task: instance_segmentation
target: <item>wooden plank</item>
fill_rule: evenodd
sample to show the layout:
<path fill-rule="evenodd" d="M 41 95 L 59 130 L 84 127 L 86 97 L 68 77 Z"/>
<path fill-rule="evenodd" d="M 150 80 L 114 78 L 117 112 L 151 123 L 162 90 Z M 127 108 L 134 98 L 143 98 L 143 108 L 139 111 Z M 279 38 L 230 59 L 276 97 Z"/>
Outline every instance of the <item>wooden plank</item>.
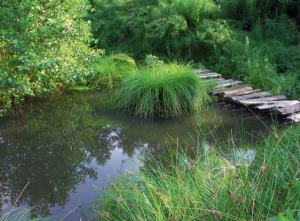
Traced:
<path fill-rule="evenodd" d="M 290 105 L 292 106 L 287 106 L 282 108 L 278 108 L 277 110 L 280 114 L 284 115 L 288 114 L 292 114 L 300 111 L 300 104 L 298 103 L 299 104 Z"/>
<path fill-rule="evenodd" d="M 195 73 L 199 74 L 204 73 L 209 73 L 213 72 L 213 71 L 206 69 L 197 69 L 199 70 L 195 70 Z"/>
<path fill-rule="evenodd" d="M 221 76 L 221 74 L 214 72 L 210 72 L 208 73 L 201 73 L 197 75 L 202 76 L 212 76 L 216 75 Z"/>
<path fill-rule="evenodd" d="M 260 98 L 244 100 L 238 100 L 234 102 L 237 102 L 244 105 L 248 106 L 249 105 L 258 105 L 267 104 L 271 103 L 271 104 L 275 103 L 279 103 L 280 100 L 285 100 L 286 98 L 285 96 L 282 95 L 276 96 Z"/>
<path fill-rule="evenodd" d="M 300 122 L 300 101 L 296 100 L 284 100 L 287 98 L 283 95 L 273 96 L 268 92 L 261 92 L 261 90 L 254 90 L 251 85 L 238 85 L 243 83 L 239 81 L 231 79 L 226 79 L 222 78 L 222 75 L 211 70 L 203 69 L 199 69 L 195 71 L 197 77 L 203 79 L 208 81 L 206 82 L 211 82 L 215 81 L 217 85 L 214 90 L 209 92 L 213 95 L 221 95 L 221 97 L 227 98 L 235 103 L 231 104 L 226 104 L 221 107 L 224 108 L 233 108 L 233 111 L 241 111 L 241 109 L 235 109 L 237 108 L 232 104 L 238 103 L 246 106 L 253 106 L 250 108 L 254 108 L 263 111 L 276 110 L 279 114 L 288 116 L 286 118 L 291 120 L 295 122 Z M 247 108 L 243 107 L 241 108 Z"/>
<path fill-rule="evenodd" d="M 271 96 L 271 93 L 267 92 L 262 92 L 258 93 L 253 93 L 248 95 L 234 96 L 229 98 L 234 101 L 237 100 L 244 100 L 254 98 L 259 98 L 264 97 Z"/>
<path fill-rule="evenodd" d="M 216 86 L 215 88 L 223 88 L 232 86 L 237 85 L 243 83 L 242 81 L 232 81 L 232 82 L 221 84 Z"/>
<path fill-rule="evenodd" d="M 297 114 L 294 114 L 290 116 L 287 117 L 287 119 L 289 119 L 295 122 L 300 122 L 300 113 L 295 113 Z"/>
<path fill-rule="evenodd" d="M 204 75 L 198 75 L 198 78 L 204 79 L 213 78 L 217 78 L 223 76 L 221 74 L 215 73 L 214 74 Z"/>
<path fill-rule="evenodd" d="M 209 78 L 211 79 L 206 79 L 205 82 L 213 81 L 217 81 L 216 82 L 225 80 L 227 79 L 221 77 L 219 78 L 214 78 L 216 79 Z"/>
<path fill-rule="evenodd" d="M 197 75 L 202 76 L 209 76 L 218 75 L 222 75 L 214 72 L 210 72 L 208 73 L 202 73 Z"/>
<path fill-rule="evenodd" d="M 225 80 L 226 79 L 219 77 L 221 78 L 210 78 L 202 79 L 205 81 L 202 81 L 206 83 L 207 82 L 215 82 L 217 84 L 221 81 Z"/>
<path fill-rule="evenodd" d="M 227 80 L 223 79 L 225 80 L 223 80 L 218 81 L 217 79 L 216 83 L 220 84 L 218 85 L 229 83 L 236 81 L 232 79 L 225 79 Z"/>
<path fill-rule="evenodd" d="M 228 98 L 236 96 L 249 95 L 247 94 L 257 93 L 261 91 L 262 90 L 256 89 L 258 90 L 248 90 L 244 91 L 232 92 L 225 93 L 223 97 L 226 98 Z"/>
<path fill-rule="evenodd" d="M 291 100 L 293 101 L 282 101 L 278 103 L 272 104 L 268 104 L 257 106 L 254 108 L 261 110 L 271 109 L 282 108 L 298 104 L 300 104 L 300 102 L 296 100 Z"/>
<path fill-rule="evenodd" d="M 235 93 L 239 91 L 253 90 L 251 89 L 253 89 L 251 85 L 239 85 L 237 86 L 229 88 L 219 89 L 218 89 L 210 91 L 210 93 L 214 95 L 221 94 Z"/>
<path fill-rule="evenodd" d="M 223 78 L 208 78 L 210 79 L 205 79 L 204 83 L 205 82 L 215 82 L 216 84 L 220 84 L 227 83 L 235 81 L 231 79 L 227 80 Z"/>
<path fill-rule="evenodd" d="M 205 77 L 203 78 L 207 77 L 211 77 L 218 76 L 219 77 L 220 76 L 221 78 L 222 75 L 218 73 L 214 72 L 207 72 L 209 73 L 205 73 L 197 74 L 201 77 Z"/>

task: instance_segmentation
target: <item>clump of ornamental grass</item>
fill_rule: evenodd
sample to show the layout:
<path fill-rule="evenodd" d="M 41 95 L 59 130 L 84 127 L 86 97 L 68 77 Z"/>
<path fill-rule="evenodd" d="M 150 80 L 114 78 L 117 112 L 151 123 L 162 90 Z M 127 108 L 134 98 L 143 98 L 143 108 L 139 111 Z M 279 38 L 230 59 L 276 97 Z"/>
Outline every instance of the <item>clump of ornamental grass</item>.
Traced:
<path fill-rule="evenodd" d="M 138 71 L 136 74 L 126 78 L 121 84 L 116 93 L 116 97 L 117 107 L 137 117 L 146 118 L 151 118 L 155 117 L 164 118 L 171 118 L 189 114 L 193 110 L 204 105 L 210 99 L 207 93 L 207 88 L 197 77 L 191 67 L 185 65 L 171 64 L 158 64 L 153 66 L 148 66 Z"/>
<path fill-rule="evenodd" d="M 114 181 L 101 199 L 98 213 L 98 220 L 130 220 L 134 221 L 145 220 L 156 220 L 160 221 L 171 220 L 249 220 L 287 220 L 279 218 L 299 213 L 300 203 L 300 164 L 299 135 L 300 127 L 281 133 L 276 132 L 257 146 L 256 150 L 239 148 L 231 151 L 227 154 L 222 154 L 214 148 L 205 144 L 199 147 L 195 158 L 188 157 L 183 151 L 171 152 L 174 148 L 170 148 L 170 158 L 161 160 L 154 159 L 146 160 L 140 174 L 125 173 Z"/>
<path fill-rule="evenodd" d="M 137 68 L 135 61 L 130 57 L 124 54 L 112 54 L 114 55 L 100 57 L 95 63 L 93 67 L 94 70 L 88 80 L 89 84 L 92 88 L 101 89 L 112 88 L 116 86 L 126 77 L 134 74 Z"/>

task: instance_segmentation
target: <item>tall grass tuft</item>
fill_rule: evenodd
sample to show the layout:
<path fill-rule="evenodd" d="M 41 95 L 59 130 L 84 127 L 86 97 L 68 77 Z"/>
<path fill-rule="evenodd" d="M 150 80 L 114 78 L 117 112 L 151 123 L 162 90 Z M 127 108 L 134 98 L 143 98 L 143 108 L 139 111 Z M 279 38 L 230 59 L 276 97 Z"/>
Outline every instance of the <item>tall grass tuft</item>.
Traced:
<path fill-rule="evenodd" d="M 94 71 L 89 78 L 89 85 L 93 88 L 112 88 L 119 84 L 123 79 L 125 77 L 134 74 L 137 68 L 135 61 L 130 57 L 124 54 L 112 54 L 114 55 L 100 57 L 94 65 L 93 70 L 94 68 Z"/>
<path fill-rule="evenodd" d="M 272 136 L 266 139 L 256 147 L 256 150 L 236 149 L 226 155 L 220 155 L 218 151 L 205 143 L 199 147 L 195 158 L 191 159 L 182 152 L 170 152 L 169 168 L 165 166 L 165 160 L 153 160 L 153 164 L 146 161 L 140 174 L 125 173 L 112 184 L 102 200 L 98 216 L 99 220 L 184 220 L 188 221 L 194 220 L 287 220 L 285 219 L 276 219 L 277 215 L 283 216 L 288 213 L 296 214 L 300 207 L 300 169 L 299 134 L 300 126 L 281 133 L 274 131 Z"/>
<path fill-rule="evenodd" d="M 201 84 L 192 69 L 188 66 L 173 64 L 161 64 L 154 66 L 145 68 L 140 70 L 136 74 L 125 79 L 117 90 L 116 95 L 117 107 L 124 110 L 137 117 L 146 118 L 151 118 L 155 117 L 166 118 L 175 117 L 188 114 L 196 107 L 199 107 L 209 100 L 205 86 L 201 88 Z"/>

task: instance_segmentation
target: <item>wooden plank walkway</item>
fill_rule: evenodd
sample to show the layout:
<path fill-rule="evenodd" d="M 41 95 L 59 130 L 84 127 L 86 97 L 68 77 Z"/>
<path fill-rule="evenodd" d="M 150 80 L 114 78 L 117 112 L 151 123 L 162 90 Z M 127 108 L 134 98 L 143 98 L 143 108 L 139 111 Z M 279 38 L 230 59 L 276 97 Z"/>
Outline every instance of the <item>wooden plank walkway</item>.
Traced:
<path fill-rule="evenodd" d="M 248 109 L 259 111 L 264 111 L 275 112 L 283 118 L 290 120 L 294 122 L 300 122 L 300 101 L 296 100 L 287 100 L 286 96 L 282 95 L 273 96 L 268 92 L 262 92 L 258 89 L 254 89 L 251 85 L 247 84 L 243 84 L 243 82 L 232 79 L 227 79 L 223 78 L 221 74 L 214 72 L 210 70 L 204 70 L 200 69 L 195 71 L 198 77 L 206 81 L 214 80 L 217 85 L 209 92 L 213 95 L 217 95 L 222 99 L 228 102 L 227 106 L 230 108 L 231 104 L 239 105 Z"/>

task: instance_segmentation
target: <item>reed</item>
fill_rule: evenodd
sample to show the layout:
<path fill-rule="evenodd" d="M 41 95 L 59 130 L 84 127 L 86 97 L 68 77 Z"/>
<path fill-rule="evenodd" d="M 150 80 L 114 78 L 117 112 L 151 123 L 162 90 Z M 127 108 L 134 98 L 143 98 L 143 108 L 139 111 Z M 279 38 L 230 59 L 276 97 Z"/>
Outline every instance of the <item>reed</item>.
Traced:
<path fill-rule="evenodd" d="M 300 127 L 296 127 L 281 133 L 274 131 L 272 135 L 257 146 L 255 151 L 251 149 L 234 149 L 225 155 L 221 155 L 217 149 L 204 143 L 199 146 L 195 158 L 190 158 L 182 151 L 178 151 L 177 147 L 170 148 L 170 158 L 158 159 L 147 160 L 140 174 L 126 173 L 114 181 L 109 189 L 101 200 L 98 215 L 98 220 L 211 220 L 288 220 L 279 217 L 291 217 L 299 211 L 300 201 L 300 180 L 299 175 L 300 171 L 299 140 L 298 135 Z"/>

